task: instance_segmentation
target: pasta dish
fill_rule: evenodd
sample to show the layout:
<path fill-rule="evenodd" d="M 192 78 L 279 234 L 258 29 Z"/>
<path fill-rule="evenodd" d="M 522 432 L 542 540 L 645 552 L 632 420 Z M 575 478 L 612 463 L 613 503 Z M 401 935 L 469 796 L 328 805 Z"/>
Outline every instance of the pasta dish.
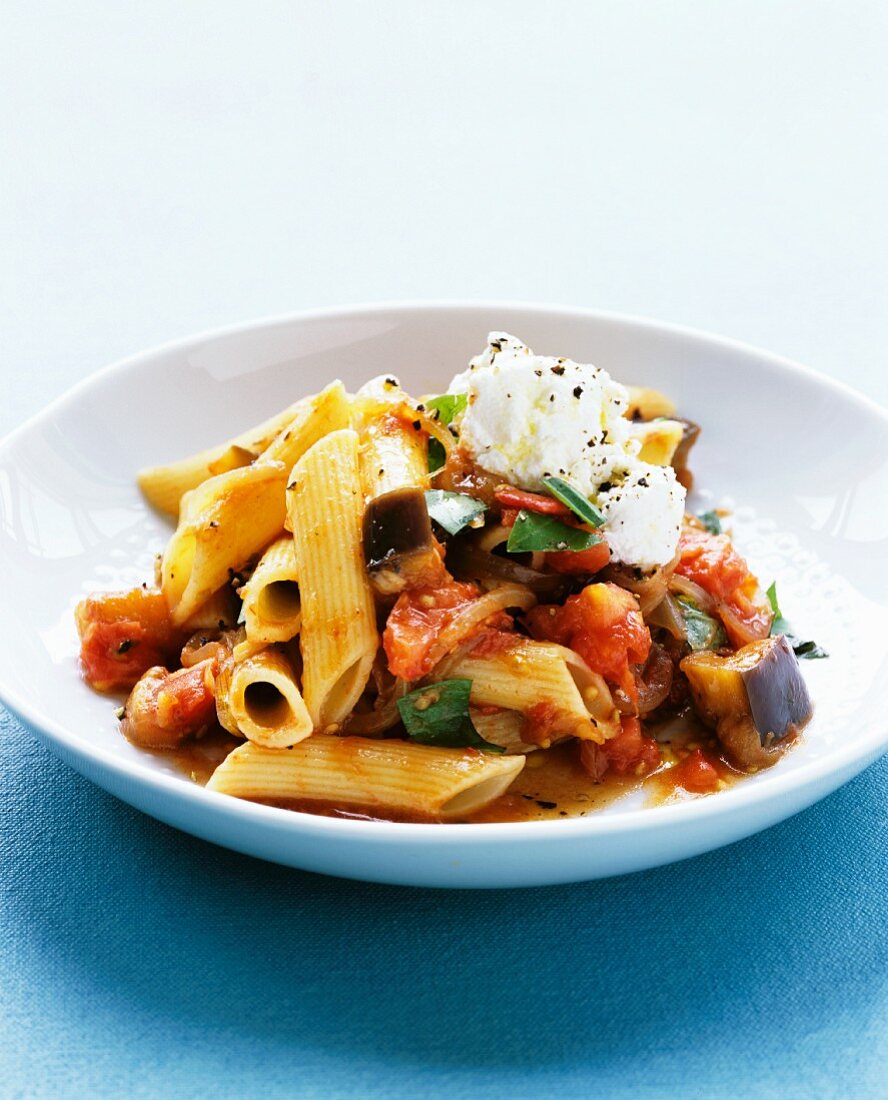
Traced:
<path fill-rule="evenodd" d="M 375 378 L 351 395 L 338 380 L 220 446 L 139 473 L 146 499 L 177 524 L 151 579 L 134 590 L 93 594 L 75 608 L 84 677 L 98 691 L 128 693 L 118 713 L 122 734 L 143 750 L 170 753 L 215 792 L 310 812 L 409 821 L 500 821 L 585 814 L 616 795 L 643 784 L 662 797 L 687 798 L 717 792 L 743 776 L 776 763 L 813 712 L 798 660 L 826 656 L 819 647 L 794 635 L 780 612 L 774 583 L 765 591 L 723 528 L 723 513 L 688 513 L 689 455 L 699 431 L 663 393 L 619 383 L 600 367 L 537 354 L 507 333 L 490 333 L 487 346 L 441 394 L 411 397 L 393 374 Z"/>

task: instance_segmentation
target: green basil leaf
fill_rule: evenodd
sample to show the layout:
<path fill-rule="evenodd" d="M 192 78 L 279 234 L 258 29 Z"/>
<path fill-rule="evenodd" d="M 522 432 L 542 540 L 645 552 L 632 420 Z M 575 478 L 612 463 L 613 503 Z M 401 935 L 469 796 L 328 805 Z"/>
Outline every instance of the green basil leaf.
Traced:
<path fill-rule="evenodd" d="M 798 659 L 807 659 L 806 660 L 827 658 L 830 654 L 812 640 L 803 641 L 790 634 L 787 639 Z"/>
<path fill-rule="evenodd" d="M 540 514 L 521 509 L 510 532 L 506 547 L 507 551 L 514 553 L 540 551 L 586 550 L 602 541 L 601 537 L 597 534 L 569 526 L 550 516 Z"/>
<path fill-rule="evenodd" d="M 708 532 L 714 535 L 718 535 L 722 533 L 722 526 L 720 516 L 713 509 L 699 514 L 698 518 Z"/>
<path fill-rule="evenodd" d="M 544 484 L 552 496 L 568 507 L 580 520 L 594 527 L 599 527 L 605 523 L 604 517 L 592 503 L 569 482 L 562 478 L 548 475 L 543 478 Z"/>
<path fill-rule="evenodd" d="M 485 511 L 486 505 L 472 497 L 459 493 L 441 490 L 431 490 L 424 493 L 429 516 L 450 534 L 455 535 Z"/>
<path fill-rule="evenodd" d="M 498 753 L 504 752 L 503 748 L 485 741 L 478 733 L 473 724 L 469 712 L 469 701 L 472 681 L 468 679 L 455 679 L 440 682 L 418 689 L 401 698 L 397 703 L 401 718 L 409 738 L 419 743 L 446 747 L 475 747 Z"/>
<path fill-rule="evenodd" d="M 443 425 L 448 425 L 466 409 L 468 399 L 466 394 L 444 394 L 430 399 L 424 402 L 426 409 L 438 413 L 438 419 Z"/>
<path fill-rule="evenodd" d="M 812 640 L 803 640 L 794 634 L 790 625 L 783 615 L 779 605 L 775 581 L 769 587 L 766 592 L 774 617 L 770 632 L 772 637 L 783 633 L 798 659 L 823 659 L 829 656 L 828 652 Z"/>
<path fill-rule="evenodd" d="M 775 618 L 779 618 L 782 617 L 777 595 L 776 584 L 775 580 L 768 588 L 766 591 L 766 595 Z"/>
<path fill-rule="evenodd" d="M 674 598 L 679 606 L 685 624 L 687 641 L 693 651 L 716 649 L 727 645 L 727 637 L 721 623 L 698 608 L 696 604 L 686 597 L 678 596 Z"/>
<path fill-rule="evenodd" d="M 431 436 L 428 441 L 428 468 L 430 473 L 434 473 L 441 469 L 445 464 L 446 460 L 446 452 L 440 441 Z"/>

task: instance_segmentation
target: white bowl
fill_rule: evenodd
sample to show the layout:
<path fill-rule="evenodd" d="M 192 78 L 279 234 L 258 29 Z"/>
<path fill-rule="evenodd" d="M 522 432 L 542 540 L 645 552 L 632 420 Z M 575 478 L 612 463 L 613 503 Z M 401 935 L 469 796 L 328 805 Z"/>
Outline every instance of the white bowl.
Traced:
<path fill-rule="evenodd" d="M 843 386 L 761 351 L 696 332 L 629 318 L 528 305 L 432 303 L 339 309 L 244 325 L 170 344 L 108 368 L 82 383 L 0 444 L 0 558 L 4 568 L 6 627 L 0 635 L 0 698 L 64 760 L 108 791 L 166 823 L 237 850 L 296 867 L 381 882 L 462 887 L 528 886 L 581 880 L 637 870 L 692 856 L 752 834 L 808 806 L 857 774 L 887 747 L 888 415 Z M 683 414 L 704 426 L 692 463 L 698 483 L 694 506 L 734 505 L 739 546 L 765 582 L 776 576 L 785 613 L 799 630 L 828 648 L 830 659 L 804 664 L 817 711 L 802 743 L 775 767 L 717 795 L 651 808 L 630 797 L 586 818 L 512 824 L 418 825 L 331 819 L 256 805 L 205 791 L 156 756 L 137 751 L 118 734 L 113 702 L 90 691 L 80 679 L 72 607 L 83 593 L 150 577 L 152 557 L 169 536 L 169 525 L 145 506 L 132 480 L 139 466 L 173 459 L 229 436 L 338 376 L 351 388 L 380 372 L 395 372 L 414 394 L 439 389 L 482 347 L 489 329 L 510 330 L 538 351 L 601 364 L 620 380 L 653 385 L 675 397 Z"/>

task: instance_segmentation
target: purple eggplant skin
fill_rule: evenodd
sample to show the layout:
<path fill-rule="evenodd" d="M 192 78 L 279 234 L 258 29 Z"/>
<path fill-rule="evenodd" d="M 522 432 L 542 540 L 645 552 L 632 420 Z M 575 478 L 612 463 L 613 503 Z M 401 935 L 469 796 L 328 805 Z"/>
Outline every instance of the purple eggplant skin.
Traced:
<path fill-rule="evenodd" d="M 762 745 L 782 738 L 803 725 L 811 717 L 813 706 L 795 654 L 784 635 L 777 635 L 762 653 L 759 660 L 751 667 L 740 672 L 746 689 L 751 716 Z"/>
<path fill-rule="evenodd" d="M 418 486 L 394 489 L 371 500 L 364 510 L 362 536 L 364 556 L 372 584 L 380 596 L 394 596 L 438 562 L 424 492 Z"/>

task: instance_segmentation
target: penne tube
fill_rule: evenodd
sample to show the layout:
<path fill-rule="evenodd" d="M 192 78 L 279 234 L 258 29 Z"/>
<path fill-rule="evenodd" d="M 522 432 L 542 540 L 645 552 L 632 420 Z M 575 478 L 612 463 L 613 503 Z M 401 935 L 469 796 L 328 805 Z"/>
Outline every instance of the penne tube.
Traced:
<path fill-rule="evenodd" d="M 655 389 L 630 385 L 626 387 L 629 399 L 628 405 L 625 415 L 631 420 L 653 420 L 659 417 L 673 417 L 676 411 L 675 403 L 668 397 Z"/>
<path fill-rule="evenodd" d="M 386 413 L 367 422 L 360 433 L 360 458 L 361 478 L 365 499 L 371 500 L 393 490 L 412 487 L 428 490 L 430 483 L 427 435 L 419 428 L 414 427 L 419 421 L 409 422 L 392 413 Z"/>
<path fill-rule="evenodd" d="M 325 803 L 337 808 L 351 807 L 406 816 L 449 819 L 470 814 L 503 794 L 525 765 L 524 756 L 504 756 L 470 750 L 437 748 L 404 741 L 315 735 L 287 750 L 271 750 L 249 743 L 237 748 L 216 768 L 207 789 L 247 799 L 304 801 Z"/>
<path fill-rule="evenodd" d="M 606 686 L 587 669 L 588 678 L 575 669 L 576 655 L 560 645 L 517 638 L 514 642 L 489 655 L 474 656 L 471 651 L 454 661 L 445 662 L 437 678 L 466 678 L 472 681 L 471 702 L 476 707 L 493 706 L 521 712 L 527 718 L 525 738 L 547 748 L 553 741 L 570 736 L 601 743 L 615 732 L 616 713 Z M 598 704 L 601 691 L 607 694 L 605 714 Z"/>
<path fill-rule="evenodd" d="M 633 426 L 633 435 L 641 441 L 641 449 L 638 455 L 640 460 L 656 465 L 667 466 L 671 464 L 684 435 L 684 425 L 678 421 L 666 419 L 659 419 L 648 422 L 640 422 Z"/>
<path fill-rule="evenodd" d="M 161 585 L 174 624 L 182 625 L 224 584 L 282 532 L 285 515 L 285 469 L 279 462 L 233 470 L 209 479 L 183 497 L 179 524 L 164 553 L 161 568 Z"/>
<path fill-rule="evenodd" d="M 288 748 L 312 734 L 313 725 L 299 689 L 292 666 L 280 651 L 268 648 L 233 664 L 230 682 L 227 686 L 227 706 L 238 731 L 251 741 L 268 748 Z"/>
<path fill-rule="evenodd" d="M 215 689 L 215 698 L 217 719 L 220 725 L 228 732 L 235 735 L 240 735 L 239 728 L 232 712 L 230 704 L 231 685 L 234 663 L 231 659 L 222 663 L 216 676 Z"/>
<path fill-rule="evenodd" d="M 258 457 L 257 463 L 282 462 L 288 471 L 316 441 L 331 432 L 348 427 L 350 415 L 349 400 L 341 382 L 337 380 L 315 396 L 302 403 L 292 418 L 276 435 Z"/>
<path fill-rule="evenodd" d="M 159 510 L 175 516 L 179 514 L 182 497 L 212 476 L 251 464 L 304 408 L 313 399 L 303 398 L 279 413 L 231 440 L 173 463 L 142 469 L 137 476 L 139 486 L 148 501 Z"/>
<path fill-rule="evenodd" d="M 290 535 L 284 535 L 271 544 L 263 554 L 249 580 L 242 589 L 244 623 L 248 640 L 267 644 L 288 641 L 298 634 L 301 622 L 301 602 L 296 567 L 294 542 Z"/>
<path fill-rule="evenodd" d="M 287 509 L 293 533 L 302 602 L 300 645 L 304 663 L 303 678 L 304 698 L 316 727 L 322 731 L 341 722 L 352 711 L 368 680 L 379 643 L 374 604 L 362 554 L 363 499 L 359 484 L 358 435 L 347 428 L 329 434 L 315 444 L 294 466 L 287 491 Z"/>

